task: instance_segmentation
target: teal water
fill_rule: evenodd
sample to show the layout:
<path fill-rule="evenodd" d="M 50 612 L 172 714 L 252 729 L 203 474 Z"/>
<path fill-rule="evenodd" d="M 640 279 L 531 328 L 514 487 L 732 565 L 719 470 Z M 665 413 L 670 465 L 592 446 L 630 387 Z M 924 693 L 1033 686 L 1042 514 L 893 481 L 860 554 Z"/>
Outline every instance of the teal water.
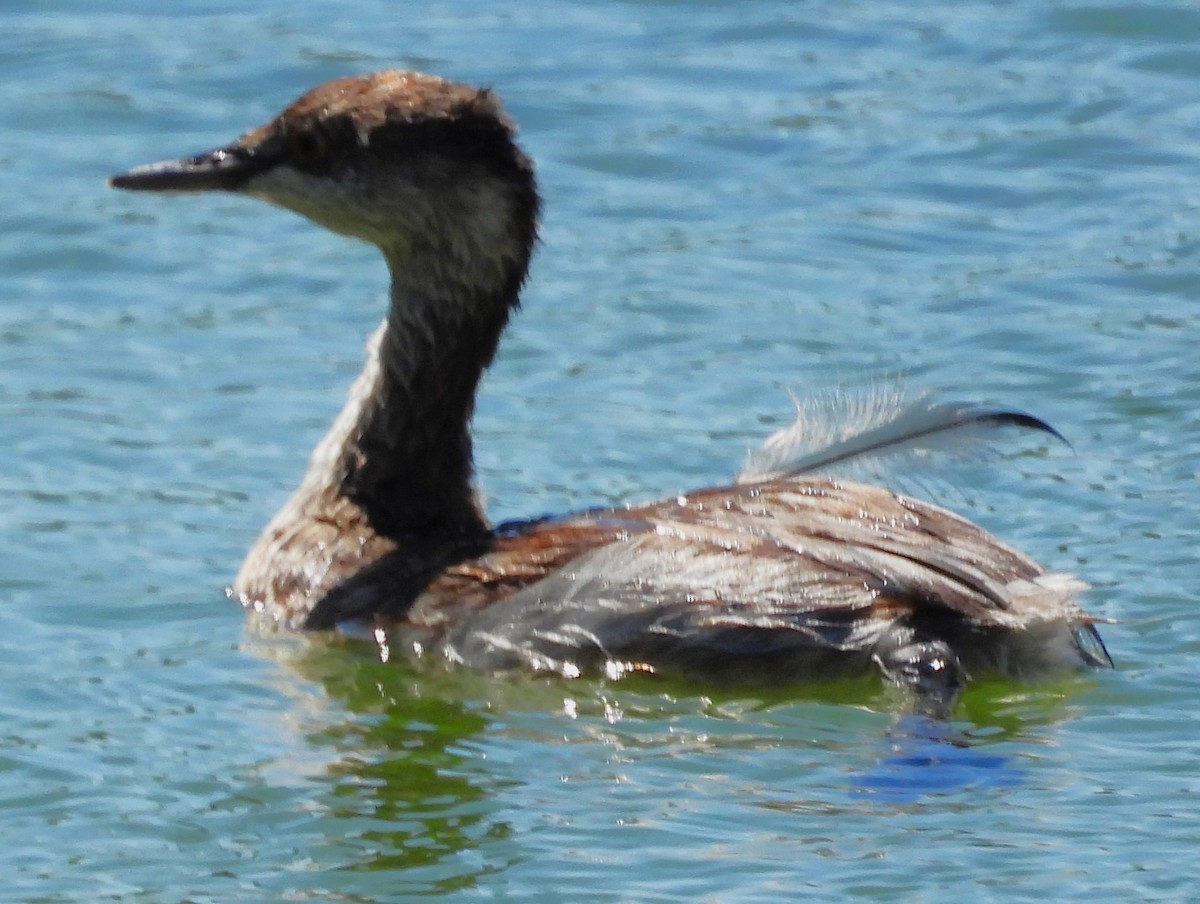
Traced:
<path fill-rule="evenodd" d="M 517 900 L 521 901 L 1186 900 L 1194 895 L 1200 827 L 1199 626 L 1194 585 L 1200 390 L 1200 11 L 1188 3 L 615 2 L 579 3 L 8 2 L 0 44 L 0 814 L 2 901 Z M 879 685 L 741 688 L 480 675 L 386 662 L 354 644 L 251 636 L 222 591 L 259 528 L 285 497 L 360 364 L 363 338 L 382 313 L 384 272 L 373 253 L 246 200 L 129 197 L 106 189 L 103 177 L 135 163 L 209 148 L 260 122 L 305 88 L 334 76 L 398 64 L 495 86 L 520 124 L 547 197 L 543 239 L 524 306 L 484 387 L 477 420 L 480 476 L 496 519 L 666 494 L 729 477 L 752 445 L 790 416 L 788 393 L 896 381 L 1036 411 L 1070 438 L 1074 451 L 1022 441 L 959 473 L 942 499 L 1049 563 L 1084 575 L 1118 670 L 1054 683 L 976 686 L 945 727 L 906 722 Z"/>

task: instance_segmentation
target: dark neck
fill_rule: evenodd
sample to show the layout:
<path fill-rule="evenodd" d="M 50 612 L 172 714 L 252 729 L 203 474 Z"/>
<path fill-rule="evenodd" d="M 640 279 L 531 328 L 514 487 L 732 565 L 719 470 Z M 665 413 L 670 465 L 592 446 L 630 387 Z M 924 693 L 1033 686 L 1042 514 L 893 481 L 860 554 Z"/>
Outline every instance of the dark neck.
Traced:
<path fill-rule="evenodd" d="M 376 532 L 391 537 L 461 537 L 482 534 L 488 527 L 472 486 L 473 461 L 470 425 L 478 383 L 492 357 L 511 310 L 515 307 L 524 269 L 492 286 L 469 285 L 447 278 L 436 254 L 428 252 L 429 269 L 421 266 L 421 255 L 407 255 L 402 266 L 392 262 L 391 308 L 377 346 L 378 372 L 345 447 L 341 492 L 364 511 Z"/>

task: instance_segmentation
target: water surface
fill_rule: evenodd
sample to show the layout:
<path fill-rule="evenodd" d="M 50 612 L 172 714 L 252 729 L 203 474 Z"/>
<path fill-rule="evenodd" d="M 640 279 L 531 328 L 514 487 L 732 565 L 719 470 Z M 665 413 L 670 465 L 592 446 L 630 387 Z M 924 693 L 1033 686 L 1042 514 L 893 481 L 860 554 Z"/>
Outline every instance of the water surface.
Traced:
<path fill-rule="evenodd" d="M 462 900 L 699 901 L 1021 899 L 1183 900 L 1192 893 L 1200 832 L 1195 559 L 1198 430 L 1200 15 L 1190 4 L 787 2 L 421 3 L 92 3 L 9 2 L 0 39 L 0 449 L 0 802 L 0 898 L 16 901 Z M 477 420 L 480 477 L 496 520 L 676 492 L 733 474 L 748 448 L 789 417 L 789 393 L 903 380 L 1039 413 L 1070 438 L 1074 451 L 1030 439 L 959 473 L 941 498 L 1051 565 L 1089 579 L 1088 607 L 1106 617 L 1116 673 L 1033 685 L 989 684 L 970 689 L 949 726 L 906 721 L 878 684 L 739 688 L 483 676 L 378 660 L 356 644 L 251 637 L 222 592 L 250 541 L 288 492 L 361 362 L 362 339 L 382 314 L 384 270 L 372 252 L 245 200 L 146 198 L 106 190 L 104 176 L 138 162 L 211 148 L 266 118 L 302 90 L 330 77 L 388 66 L 417 67 L 496 87 L 519 122 L 547 198 L 542 240 L 524 307 L 484 385 Z"/>

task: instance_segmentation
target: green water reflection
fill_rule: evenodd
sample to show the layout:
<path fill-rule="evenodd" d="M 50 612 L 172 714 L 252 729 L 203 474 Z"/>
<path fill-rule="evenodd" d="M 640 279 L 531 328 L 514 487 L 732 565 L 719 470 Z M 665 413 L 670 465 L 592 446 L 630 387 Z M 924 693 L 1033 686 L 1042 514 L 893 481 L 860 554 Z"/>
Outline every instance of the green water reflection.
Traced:
<path fill-rule="evenodd" d="M 519 674 L 488 675 L 428 663 L 378 662 L 371 647 L 352 643 L 311 641 L 292 648 L 280 666 L 313 685 L 328 701 L 305 727 L 304 739 L 325 764 L 306 805 L 319 811 L 325 845 L 313 855 L 324 869 L 325 892 L 354 887 L 351 874 L 385 873 L 391 890 L 408 894 L 447 894 L 493 881 L 538 857 L 539 843 L 529 843 L 529 827 L 574 819 L 546 789 L 581 777 L 593 780 L 606 770 L 635 775 L 645 772 L 667 788 L 675 781 L 685 805 L 697 773 L 743 768 L 744 774 L 721 777 L 742 787 L 739 797 L 764 810 L 797 815 L 947 805 L 951 799 L 1012 787 L 1023 782 L 1027 753 L 1053 736 L 1052 725 L 1071 716 L 1073 699 L 1094 679 L 1075 678 L 1032 685 L 982 683 L 965 694 L 952 721 L 934 724 L 904 715 L 902 702 L 873 679 L 798 686 L 702 686 L 635 674 L 619 682 L 549 678 Z M 752 764 L 782 753 L 798 764 L 841 758 L 841 768 L 795 796 Z"/>

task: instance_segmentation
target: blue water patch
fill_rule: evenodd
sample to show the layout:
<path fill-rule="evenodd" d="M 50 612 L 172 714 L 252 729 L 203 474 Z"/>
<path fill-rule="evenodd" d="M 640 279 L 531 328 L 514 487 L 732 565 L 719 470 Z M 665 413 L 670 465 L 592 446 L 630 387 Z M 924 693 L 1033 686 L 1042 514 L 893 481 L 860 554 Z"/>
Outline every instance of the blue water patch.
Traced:
<path fill-rule="evenodd" d="M 995 789 L 1012 788 L 1021 782 L 1025 771 L 1013 757 L 986 747 L 977 747 L 966 733 L 952 724 L 922 716 L 910 716 L 889 732 L 885 740 L 887 748 L 874 768 L 862 774 L 857 787 L 850 793 L 888 803 L 909 803 L 923 801 L 956 792 L 984 792 Z"/>

